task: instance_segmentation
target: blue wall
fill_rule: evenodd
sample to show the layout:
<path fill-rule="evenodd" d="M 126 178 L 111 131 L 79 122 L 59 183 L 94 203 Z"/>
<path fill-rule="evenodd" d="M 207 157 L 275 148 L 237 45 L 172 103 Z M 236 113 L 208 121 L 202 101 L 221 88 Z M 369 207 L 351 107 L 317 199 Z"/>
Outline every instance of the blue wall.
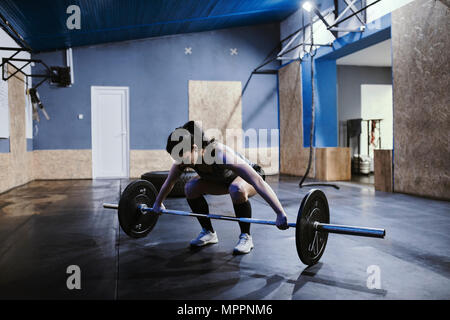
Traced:
<path fill-rule="evenodd" d="M 0 138 L 0 153 L 7 153 L 11 152 L 10 147 L 10 139 L 8 138 Z M 28 151 L 32 151 L 33 149 L 33 139 L 28 139 L 27 137 L 26 142 L 26 150 Z"/>
<path fill-rule="evenodd" d="M 0 138 L 0 153 L 9 153 L 10 151 L 10 139 L 8 138 Z"/>
<path fill-rule="evenodd" d="M 270 24 L 158 38 L 140 40 L 87 47 L 74 48 L 73 52 L 75 84 L 69 88 L 57 88 L 44 84 L 38 89 L 41 99 L 51 118 L 50 122 L 42 119 L 38 126 L 38 134 L 33 137 L 33 149 L 91 149 L 91 119 L 90 86 L 130 86 L 130 139 L 131 149 L 164 149 L 167 136 L 172 129 L 188 120 L 188 80 L 229 81 L 241 81 L 244 85 L 251 72 L 279 42 L 279 24 Z M 254 75 L 243 97 L 243 129 L 256 128 L 277 129 L 278 124 L 277 79 L 274 75 Z M 32 55 L 36 59 L 42 59 L 48 65 L 65 65 L 64 52 L 58 51 Z M 192 55 L 184 55 L 185 47 L 192 47 Z M 230 48 L 238 48 L 238 55 L 230 55 Z M 84 114 L 84 120 L 78 120 L 77 114 Z M 40 69 L 34 68 L 33 72 L 39 73 Z"/>
<path fill-rule="evenodd" d="M 27 151 L 33 151 L 33 139 L 28 139 L 28 137 L 26 142 L 27 144 Z"/>

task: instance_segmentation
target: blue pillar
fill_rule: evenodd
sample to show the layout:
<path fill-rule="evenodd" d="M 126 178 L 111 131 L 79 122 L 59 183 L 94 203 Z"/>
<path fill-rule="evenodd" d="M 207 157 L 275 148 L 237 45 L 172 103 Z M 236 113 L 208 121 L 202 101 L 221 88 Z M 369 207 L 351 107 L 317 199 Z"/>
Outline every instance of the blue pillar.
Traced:
<path fill-rule="evenodd" d="M 336 60 L 316 60 L 314 64 L 315 68 L 314 78 L 315 96 L 314 94 L 315 104 L 315 134 L 313 144 L 316 147 L 337 147 L 338 143 L 337 96 L 337 81 Z M 303 109 L 303 123 L 304 147 L 309 147 L 310 143 L 310 133 L 312 112 L 311 85 L 311 62 L 308 56 L 302 63 L 302 79 Z"/>
<path fill-rule="evenodd" d="M 315 98 L 317 102 L 315 106 L 316 127 L 321 129 L 316 131 L 315 147 L 338 147 L 338 132 L 337 87 L 337 73 L 336 60 L 316 60 L 315 65 L 316 75 L 315 73 L 316 94 Z"/>

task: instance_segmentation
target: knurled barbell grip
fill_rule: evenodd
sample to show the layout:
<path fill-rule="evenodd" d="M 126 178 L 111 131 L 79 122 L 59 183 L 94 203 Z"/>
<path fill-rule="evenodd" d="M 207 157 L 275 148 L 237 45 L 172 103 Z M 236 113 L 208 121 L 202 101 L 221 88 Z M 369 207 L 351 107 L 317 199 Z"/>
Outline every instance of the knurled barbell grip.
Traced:
<path fill-rule="evenodd" d="M 219 220 L 234 221 L 239 222 L 256 224 L 271 225 L 276 225 L 276 221 L 271 221 L 255 219 L 247 218 L 240 218 L 228 216 L 209 214 L 208 215 L 188 212 L 175 210 L 169 210 L 163 209 L 160 213 L 179 216 L 200 217 L 214 219 Z M 143 212 L 153 212 L 152 208 L 148 208 L 148 207 L 144 205 L 140 205 L 140 210 Z M 289 227 L 296 228 L 296 224 L 294 223 L 287 224 Z"/>

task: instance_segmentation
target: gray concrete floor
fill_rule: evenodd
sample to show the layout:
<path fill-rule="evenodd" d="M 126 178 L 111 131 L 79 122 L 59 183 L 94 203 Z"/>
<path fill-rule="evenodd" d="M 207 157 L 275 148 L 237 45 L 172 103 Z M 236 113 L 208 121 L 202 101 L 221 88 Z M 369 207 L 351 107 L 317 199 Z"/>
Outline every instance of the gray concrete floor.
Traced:
<path fill-rule="evenodd" d="M 170 216 L 161 216 L 155 229 L 145 238 L 137 240 L 129 238 L 119 229 L 116 211 L 102 209 L 102 202 L 117 202 L 120 191 L 129 181 L 89 180 L 71 181 L 35 181 L 0 195 L 0 299 L 257 299 L 289 300 L 301 299 L 450 299 L 450 203 L 420 198 L 401 194 L 391 194 L 373 191 L 373 187 L 349 183 L 340 183 L 341 189 L 323 188 L 329 200 L 332 223 L 386 228 L 388 236 L 383 240 L 330 234 L 326 251 L 318 265 L 307 268 L 298 259 L 295 246 L 295 230 L 280 231 L 274 227 L 257 225 L 252 226 L 255 248 L 249 255 L 232 256 L 232 250 L 238 239 L 239 229 L 235 222 L 213 221 L 220 240 L 218 244 L 194 252 L 189 249 L 188 243 L 200 230 L 196 219 Z M 286 177 L 269 177 L 268 181 L 278 195 L 287 212 L 290 221 L 295 222 L 301 200 L 308 190 L 297 188 L 298 179 Z M 233 215 L 232 204 L 228 196 L 208 196 L 211 213 Z M 275 215 L 260 196 L 252 198 L 253 217 L 275 220 Z M 81 269 L 81 290 L 68 290 L 66 286 L 67 275 L 66 270 L 69 265 L 78 265 Z M 380 268 L 381 289 L 367 289 L 367 268 L 374 265 Z M 186 200 L 178 198 L 166 200 L 165 207 L 189 211 Z"/>

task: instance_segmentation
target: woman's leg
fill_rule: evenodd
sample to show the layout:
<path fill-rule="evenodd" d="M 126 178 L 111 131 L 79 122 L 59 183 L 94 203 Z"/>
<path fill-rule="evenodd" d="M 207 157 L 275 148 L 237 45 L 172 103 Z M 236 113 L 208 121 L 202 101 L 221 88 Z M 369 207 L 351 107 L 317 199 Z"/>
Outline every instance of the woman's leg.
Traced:
<path fill-rule="evenodd" d="M 257 194 L 257 193 L 253 186 L 248 183 L 240 177 L 236 177 L 233 181 L 229 187 L 228 191 L 232 199 L 234 209 L 236 217 L 243 218 L 251 218 L 251 205 L 248 199 L 253 196 Z M 241 234 L 246 234 L 250 235 L 250 223 L 246 223 L 238 222 L 241 230 Z"/>
<path fill-rule="evenodd" d="M 209 214 L 209 208 L 206 200 L 204 197 L 205 194 L 220 195 L 227 194 L 228 190 L 225 185 L 210 181 L 207 181 L 198 177 L 195 177 L 185 184 L 185 192 L 188 203 L 192 211 L 196 213 L 205 214 Z M 197 218 L 203 228 L 211 232 L 214 232 L 211 222 L 210 218 Z"/>

